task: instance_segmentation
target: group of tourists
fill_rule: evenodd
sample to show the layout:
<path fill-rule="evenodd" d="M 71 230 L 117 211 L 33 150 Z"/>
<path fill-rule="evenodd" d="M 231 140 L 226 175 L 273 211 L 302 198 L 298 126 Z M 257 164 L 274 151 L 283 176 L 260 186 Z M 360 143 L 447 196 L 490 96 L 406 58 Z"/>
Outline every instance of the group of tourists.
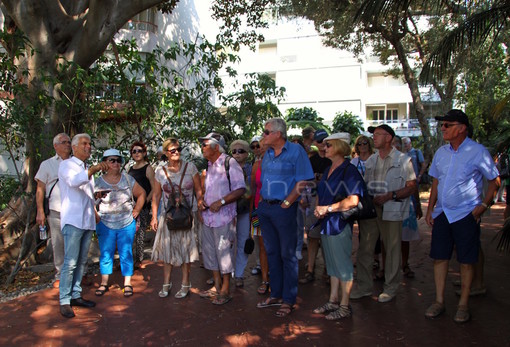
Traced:
<path fill-rule="evenodd" d="M 125 159 L 118 149 L 107 149 L 98 164 L 87 166 L 91 151 L 90 135 L 76 134 L 72 140 L 65 134 L 58 134 L 53 141 L 56 155 L 42 163 L 37 176 L 37 224 L 49 224 L 60 293 L 60 312 L 66 318 L 74 317 L 73 306 L 95 307 L 95 302 L 83 298 L 81 284 L 92 234 L 96 232 L 99 244 L 101 281 L 95 292 L 98 297 L 109 292 L 109 276 L 113 273 L 114 256 L 117 249 L 124 281 L 123 296 L 130 297 L 135 292 L 130 280 L 134 269 L 143 259 L 145 232 L 151 229 L 156 232 L 152 252 L 152 262 L 163 262 L 163 280 L 158 295 L 164 299 L 172 291 L 172 268 L 181 266 L 182 282 L 173 296 L 179 300 L 189 296 L 191 287 L 190 272 L 192 263 L 202 258 L 203 266 L 212 273 L 211 288 L 198 293 L 216 305 L 223 305 L 232 300 L 230 285 L 232 277 L 236 287 L 242 287 L 249 256 L 255 247 L 257 256 L 255 273 L 261 273 L 262 281 L 256 292 L 268 296 L 257 304 L 258 308 L 276 307 L 275 314 L 280 317 L 290 315 L 295 305 L 299 285 L 315 280 L 315 263 L 320 247 L 325 261 L 324 277 L 330 284 L 329 301 L 313 310 L 330 321 L 350 317 L 353 311 L 349 301 L 373 295 L 373 278 L 385 280 L 383 290 L 377 297 L 381 303 L 393 300 L 398 294 L 401 276 L 414 277 L 408 263 L 410 241 L 418 238 L 417 219 L 422 217 L 418 186 L 429 165 L 407 137 L 397 145 L 395 131 L 386 124 L 368 128 L 373 137 L 357 136 L 351 149 L 351 134 L 343 132 L 330 134 L 324 129 L 305 128 L 302 141 L 290 141 L 284 119 L 274 118 L 265 122 L 262 135 L 253 137 L 251 141 L 235 140 L 227 147 L 223 136 L 215 131 L 197 139 L 208 167 L 200 172 L 194 163 L 181 158 L 182 147 L 178 139 L 168 138 L 160 150 L 166 159 L 153 166 L 148 162 L 146 144 L 137 141 L 130 146 L 132 164 L 127 173 L 122 170 Z M 426 317 L 433 318 L 445 312 L 444 292 L 449 260 L 455 248 L 461 268 L 461 294 L 454 320 L 461 323 L 470 319 L 468 300 L 480 243 L 480 217 L 492 202 L 499 184 L 498 171 L 487 149 L 469 138 L 470 123 L 464 112 L 455 109 L 437 118 L 446 144 L 437 150 L 428 172 L 433 182 L 425 221 L 432 227 L 431 257 L 434 261 L 436 300 L 425 312 Z M 298 279 L 298 263 L 305 238 L 308 246 L 308 264 L 303 277 Z M 356 282 L 351 257 L 353 249 L 352 237 L 355 221 L 359 227 L 359 245 L 356 262 Z M 377 245 L 382 251 L 381 272 L 374 277 L 373 271 Z M 43 201 L 46 196 L 50 202 L 50 213 L 44 213 Z M 370 206 L 373 205 L 373 215 L 360 217 Z M 488 182 L 488 189 L 483 193 L 483 179 Z"/>

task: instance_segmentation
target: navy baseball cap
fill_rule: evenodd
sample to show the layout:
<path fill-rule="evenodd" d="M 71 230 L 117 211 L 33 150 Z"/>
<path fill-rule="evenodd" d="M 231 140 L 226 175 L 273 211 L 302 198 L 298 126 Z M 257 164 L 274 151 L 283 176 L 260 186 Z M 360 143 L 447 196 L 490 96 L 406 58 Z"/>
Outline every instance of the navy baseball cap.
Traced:
<path fill-rule="evenodd" d="M 319 129 L 315 131 L 313 140 L 317 142 L 320 142 L 324 140 L 328 135 L 327 131 L 324 129 Z"/>

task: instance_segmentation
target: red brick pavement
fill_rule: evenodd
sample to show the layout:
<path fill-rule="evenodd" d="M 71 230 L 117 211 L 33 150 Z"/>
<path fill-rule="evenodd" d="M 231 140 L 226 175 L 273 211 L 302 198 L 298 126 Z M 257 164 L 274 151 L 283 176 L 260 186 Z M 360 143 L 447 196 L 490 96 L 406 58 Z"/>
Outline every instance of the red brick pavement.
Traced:
<path fill-rule="evenodd" d="M 198 296 L 199 290 L 207 288 L 205 281 L 210 274 L 195 263 L 192 269 L 192 295 L 182 300 L 173 299 L 180 282 L 180 269 L 175 270 L 171 295 L 163 300 L 157 296 L 162 282 L 162 265 L 144 261 L 142 269 L 136 271 L 133 280 L 135 295 L 125 299 L 118 285 L 122 281 L 119 272 L 112 275 L 111 282 L 115 284 L 103 297 L 94 297 L 94 291 L 100 281 L 98 276 L 93 286 L 84 288 L 84 297 L 97 301 L 95 309 L 75 308 L 76 318 L 66 319 L 59 315 L 58 289 L 46 289 L 25 297 L 0 304 L 0 346 L 191 346 L 273 346 L 279 344 L 298 346 L 460 346 L 474 345 L 493 346 L 510 346 L 510 255 L 496 253 L 492 238 L 502 224 L 503 204 L 498 204 L 492 210 L 492 214 L 483 221 L 482 243 L 486 254 L 485 280 L 488 291 L 486 296 L 470 299 L 472 320 L 461 326 L 453 322 L 457 299 L 452 282 L 459 278 L 458 265 L 452 260 L 448 281 L 446 297 L 447 312 L 438 319 L 426 320 L 423 312 L 434 299 L 432 263 L 428 256 L 431 230 L 420 221 L 421 241 L 411 242 L 411 267 L 416 273 L 415 279 L 404 279 L 397 298 L 390 303 L 377 303 L 377 294 L 382 290 L 382 283 L 376 283 L 373 297 L 351 302 L 354 312 L 353 318 L 335 322 L 326 321 L 323 316 L 312 313 L 312 309 L 327 301 L 329 288 L 320 278 L 322 266 L 317 266 L 315 282 L 299 286 L 297 307 L 288 318 L 279 318 L 274 315 L 275 309 L 258 309 L 254 306 L 263 297 L 255 293 L 261 277 L 248 275 L 243 289 L 232 288 L 233 300 L 221 308 Z M 304 266 L 304 259 L 300 264 L 300 272 Z"/>

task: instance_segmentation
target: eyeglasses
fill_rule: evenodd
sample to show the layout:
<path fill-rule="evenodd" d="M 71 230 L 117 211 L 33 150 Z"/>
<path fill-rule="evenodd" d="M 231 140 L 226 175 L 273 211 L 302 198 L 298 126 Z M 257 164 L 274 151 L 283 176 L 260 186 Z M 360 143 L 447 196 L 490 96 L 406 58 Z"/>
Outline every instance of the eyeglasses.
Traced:
<path fill-rule="evenodd" d="M 145 151 L 142 149 L 133 149 L 131 153 L 134 154 L 138 153 L 142 153 Z"/>
<path fill-rule="evenodd" d="M 325 145 L 328 149 L 329 148 L 333 146 L 330 142 L 326 142 Z"/>
<path fill-rule="evenodd" d="M 267 130 L 264 130 L 263 134 L 266 135 L 266 136 L 271 134 L 272 133 L 276 132 L 277 131 L 272 131 L 265 129 Z"/>
<path fill-rule="evenodd" d="M 258 144 L 254 145 L 252 145 L 249 147 L 253 150 L 256 149 L 260 149 L 260 145 Z"/>
<path fill-rule="evenodd" d="M 58 142 L 58 144 L 71 144 L 71 141 L 67 140 L 63 141 Z"/>
<path fill-rule="evenodd" d="M 167 150 L 167 152 L 170 152 L 172 154 L 176 154 L 174 153 L 179 152 L 179 154 L 182 150 L 182 147 L 179 146 L 179 147 L 172 149 Z"/>
<path fill-rule="evenodd" d="M 368 145 L 368 142 L 360 142 L 355 145 L 357 146 Z"/>
<path fill-rule="evenodd" d="M 233 149 L 232 152 L 232 154 L 241 154 L 248 153 L 243 149 Z"/>
<path fill-rule="evenodd" d="M 443 127 L 447 128 L 447 129 L 456 125 L 462 124 L 460 123 L 441 123 L 441 127 Z"/>
<path fill-rule="evenodd" d="M 117 163 L 121 164 L 122 163 L 122 159 L 120 158 L 108 158 L 107 160 L 108 162 L 114 164 L 112 163 Z"/>

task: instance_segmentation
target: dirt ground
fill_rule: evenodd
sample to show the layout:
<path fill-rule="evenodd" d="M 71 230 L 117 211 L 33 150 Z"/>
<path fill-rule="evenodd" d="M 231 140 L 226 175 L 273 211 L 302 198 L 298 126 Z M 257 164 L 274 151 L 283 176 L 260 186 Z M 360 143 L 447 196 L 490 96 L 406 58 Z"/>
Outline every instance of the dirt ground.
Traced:
<path fill-rule="evenodd" d="M 280 344 L 296 346 L 463 346 L 472 345 L 495 346 L 510 346 L 510 334 L 508 313 L 510 309 L 510 255 L 495 252 L 497 241 L 492 241 L 502 224 L 503 203 L 492 207 L 491 216 L 484 217 L 482 227 L 482 244 L 485 254 L 485 280 L 487 295 L 470 299 L 472 320 L 461 326 L 452 321 L 458 299 L 454 292 L 453 280 L 459 279 L 458 264 L 452 260 L 448 278 L 446 298 L 447 313 L 434 320 L 424 318 L 424 311 L 434 300 L 432 262 L 428 256 L 430 241 L 430 229 L 420 220 L 421 240 L 411 243 L 410 265 L 417 275 L 412 279 L 403 279 L 397 298 L 389 303 L 377 303 L 377 295 L 382 291 L 382 282 L 375 282 L 373 296 L 352 302 L 353 317 L 335 322 L 326 321 L 322 316 L 311 311 L 328 300 L 329 286 L 321 279 L 322 263 L 320 256 L 316 270 L 316 281 L 299 286 L 297 308 L 286 318 L 275 317 L 273 308 L 257 309 L 255 304 L 264 297 L 255 292 L 261 277 L 249 275 L 249 270 L 255 261 L 253 256 L 247 269 L 244 288 L 231 288 L 233 300 L 220 308 L 197 296 L 199 291 L 208 287 L 205 282 L 211 275 L 196 262 L 192 268 L 192 295 L 179 301 L 173 297 L 179 287 L 181 278 L 180 269 L 174 269 L 172 295 L 163 299 L 157 295 L 162 283 L 162 265 L 146 260 L 135 273 L 133 280 L 135 296 L 124 299 L 120 286 L 122 279 L 120 273 L 116 271 L 111 279 L 112 287 L 103 297 L 95 297 L 94 292 L 99 283 L 99 275 L 95 279 L 93 285 L 84 287 L 83 296 L 98 302 L 94 309 L 75 308 L 76 318 L 66 319 L 59 314 L 58 289 L 50 288 L 0 304 L 0 346 L 7 346 L 211 346 L 272 346 Z M 299 271 L 304 272 L 306 250 Z M 357 245 L 356 233 L 353 257 L 355 261 Z"/>

